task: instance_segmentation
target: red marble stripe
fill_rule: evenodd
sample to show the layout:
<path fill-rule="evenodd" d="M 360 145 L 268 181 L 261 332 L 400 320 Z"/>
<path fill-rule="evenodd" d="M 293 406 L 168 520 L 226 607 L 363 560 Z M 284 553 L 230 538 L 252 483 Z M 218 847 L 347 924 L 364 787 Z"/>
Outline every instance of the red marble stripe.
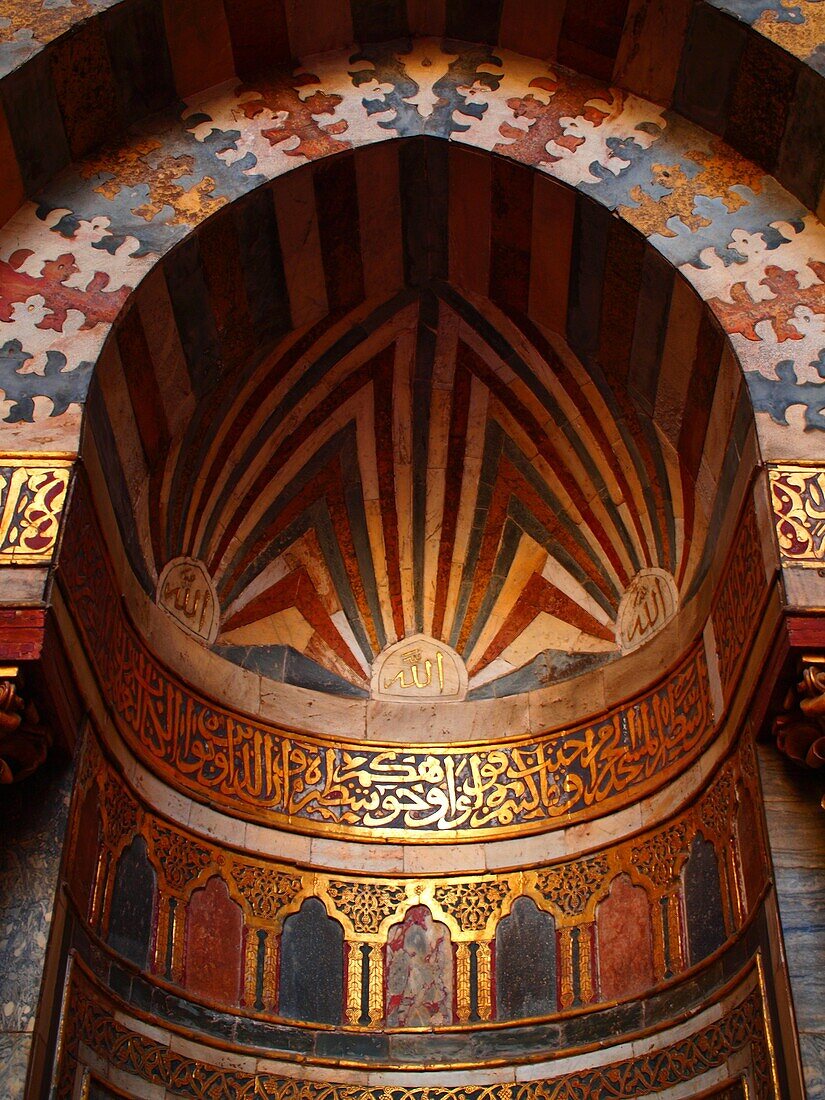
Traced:
<path fill-rule="evenodd" d="M 118 327 L 116 337 L 125 379 L 138 433 L 145 456 L 149 474 L 148 500 L 155 515 L 160 514 L 164 467 L 171 439 L 156 375 L 157 367 L 153 361 L 138 308 L 134 307 L 126 314 Z M 165 562 L 168 556 L 163 525 L 157 521 L 149 524 L 153 556 L 158 564 Z M 112 424 L 113 430 L 118 432 L 118 425 Z"/>
<path fill-rule="evenodd" d="M 328 303 L 330 309 L 346 308 L 351 309 L 364 299 L 364 281 L 359 223 L 359 207 L 355 163 L 352 154 L 323 160 L 315 166 L 313 175 L 320 244 L 323 262 Z"/>
<path fill-rule="evenodd" d="M 552 470 L 602 547 L 605 557 L 610 561 L 621 581 L 627 585 L 629 578 L 626 569 L 602 524 L 595 515 L 584 494 L 567 467 L 565 462 L 542 427 L 508 387 L 471 348 L 462 342 L 459 346 L 459 361 L 466 363 L 472 371 L 488 388 L 520 425 Z"/>
<path fill-rule="evenodd" d="M 326 644 L 361 680 L 365 679 L 363 670 L 332 621 L 316 591 L 312 581 L 303 566 L 293 571 L 252 600 L 240 611 L 223 624 L 222 633 L 229 632 L 290 608 L 295 608 L 313 628 Z"/>
<path fill-rule="evenodd" d="M 598 360 L 608 381 L 622 391 L 626 389 L 631 360 L 645 253 L 649 246 L 643 237 L 624 223 L 614 220 L 608 234 L 604 281 L 602 291 Z"/>
<path fill-rule="evenodd" d="M 138 309 L 134 306 L 124 316 L 117 329 L 116 339 L 130 400 L 147 465 L 150 471 L 165 460 L 170 440 L 170 435 L 156 378 L 156 366 L 153 362 Z M 118 431 L 118 425 L 113 425 L 114 431 Z"/>
<path fill-rule="evenodd" d="M 610 598 L 606 583 L 599 568 L 578 545 L 541 498 L 505 456 L 501 458 L 498 476 L 487 516 L 487 523 L 479 556 L 475 565 L 473 585 L 457 646 L 460 652 L 465 646 L 492 575 L 510 502 L 513 497 L 521 501 L 545 527 L 548 532 L 573 558 L 592 581 Z"/>
<path fill-rule="evenodd" d="M 168 45 L 178 94 L 183 98 L 229 79 L 234 75 L 234 62 L 223 0 L 162 0 Z"/>
<path fill-rule="evenodd" d="M 377 466 L 384 546 L 390 601 L 395 631 L 398 638 L 403 638 L 405 633 L 401 576 L 396 492 L 394 472 L 395 460 L 393 433 L 393 381 L 395 350 L 394 345 L 383 350 L 375 360 L 374 404 Z"/>
<path fill-rule="evenodd" d="M 719 372 L 719 366 L 726 339 L 718 323 L 706 309 L 701 318 L 685 408 L 679 437 L 678 452 L 684 468 L 696 480 L 699 470 L 712 409 L 716 382 Z"/>
<path fill-rule="evenodd" d="M 4 168 L 0 182 L 0 224 L 4 224 L 18 208 L 22 205 L 25 195 L 21 174 L 8 123 L 5 108 L 0 102 L 0 155 Z"/>
<path fill-rule="evenodd" d="M 200 228 L 198 241 L 204 279 L 221 347 L 224 369 L 233 368 L 247 358 L 255 347 L 255 329 L 250 314 L 236 225 L 232 215 L 206 221 Z"/>
<path fill-rule="evenodd" d="M 532 219 L 534 170 L 513 161 L 497 158 L 492 163 L 492 205 L 490 273 L 490 296 L 506 311 L 513 310 L 526 311 L 529 304 L 530 262 L 532 242 Z"/>
<path fill-rule="evenodd" d="M 266 549 L 279 534 L 319 499 L 324 499 L 330 512 L 331 521 L 337 537 L 347 575 L 359 613 L 374 651 L 378 651 L 379 647 L 374 624 L 371 617 L 358 564 L 344 497 L 340 461 L 337 457 L 333 465 L 322 470 L 304 486 L 302 490 L 289 502 L 274 521 L 259 533 L 254 543 L 245 547 L 248 551 L 231 572 L 222 577 L 219 588 L 223 591 L 227 591 L 255 558 Z"/>
<path fill-rule="evenodd" d="M 471 674 L 477 673 L 490 663 L 543 612 L 556 616 L 590 635 L 613 642 L 614 632 L 603 625 L 566 594 L 543 578 L 540 574 L 534 573 L 508 616 L 480 659 L 470 669 Z"/>
<path fill-rule="evenodd" d="M 592 405 L 586 398 L 574 376 L 537 327 L 527 318 L 519 318 L 517 324 L 550 366 L 598 445 L 603 460 L 608 461 L 614 457 L 614 452 L 600 419 Z M 621 465 L 612 462 L 611 470 L 630 514 L 639 545 L 646 546 L 646 539 L 636 501 Z M 597 455 L 590 450 L 590 456 L 598 467 Z"/>
<path fill-rule="evenodd" d="M 681 559 L 676 580 L 677 586 L 680 590 L 684 580 L 690 556 L 695 516 L 695 488 L 693 480 L 685 468 L 680 466 L 680 478 L 682 487 L 683 507 L 683 524 L 684 534 Z"/>
<path fill-rule="evenodd" d="M 210 563 L 210 570 L 213 575 L 229 546 L 241 522 L 264 494 L 278 472 L 307 439 L 327 421 L 329 417 L 355 393 L 373 380 L 376 373 L 376 358 L 372 358 L 339 382 L 329 395 L 315 407 L 273 453 L 242 499 L 232 501 L 233 511 L 231 520 L 228 516 L 224 532 Z"/>
<path fill-rule="evenodd" d="M 441 638 L 442 634 L 452 563 L 455 551 L 455 537 L 461 497 L 464 460 L 466 446 L 471 388 L 471 376 L 464 366 L 457 365 L 454 374 L 450 428 L 445 476 L 445 484 L 441 534 L 438 558 L 432 632 L 434 637 Z M 483 431 L 483 425 L 475 424 L 474 431 Z"/>
<path fill-rule="evenodd" d="M 621 39 L 629 0 L 591 0 L 587 3 L 577 0 L 567 0 L 558 47 L 557 58 L 560 63 L 580 72 L 584 72 L 610 82 Z"/>
<path fill-rule="evenodd" d="M 206 424 L 203 428 L 210 436 L 229 424 L 216 450 L 201 487 L 192 490 L 189 511 L 192 518 L 192 531 L 196 530 L 203 513 L 203 496 L 218 482 L 230 459 L 232 452 L 258 411 L 272 392 L 297 363 L 339 319 L 339 315 L 331 315 L 322 319 L 270 364 L 249 396 L 238 409 L 233 403 L 238 382 L 233 376 L 224 380 L 219 391 L 212 398 L 211 407 L 228 409 L 222 420 Z M 203 441 L 198 435 L 191 451 L 178 459 L 178 466 L 197 467 L 199 449 Z M 192 478 L 181 478 L 185 493 Z M 182 502 L 178 500 L 176 517 L 179 517 Z M 194 556 L 200 556 L 200 550 L 190 549 Z"/>
<path fill-rule="evenodd" d="M 287 64 L 291 61 L 287 26 L 283 0 L 224 0 L 236 70 L 240 78 L 247 79 L 259 71 L 280 64 Z"/>

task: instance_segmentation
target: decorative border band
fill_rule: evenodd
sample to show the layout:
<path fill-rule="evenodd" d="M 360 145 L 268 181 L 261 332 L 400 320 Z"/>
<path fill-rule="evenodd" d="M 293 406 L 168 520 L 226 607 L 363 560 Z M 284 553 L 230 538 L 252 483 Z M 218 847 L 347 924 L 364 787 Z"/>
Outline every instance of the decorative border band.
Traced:
<path fill-rule="evenodd" d="M 115 1007 L 105 1002 L 103 993 L 74 962 L 68 984 L 56 1092 L 58 1100 L 66 1100 L 73 1095 L 81 1057 L 80 1044 L 115 1070 L 138 1077 L 167 1093 L 202 1100 L 372 1100 L 560 1100 L 572 1096 L 587 1096 L 594 1100 L 616 1100 L 647 1095 L 695 1079 L 747 1050 L 755 1100 L 766 1100 L 776 1095 L 771 1067 L 771 1053 L 761 983 L 745 974 L 740 985 L 741 999 L 720 1017 L 689 1035 L 634 1058 L 537 1081 L 483 1085 L 364 1085 L 296 1079 L 265 1071 L 252 1072 L 207 1063 L 137 1031 L 115 1017 Z"/>

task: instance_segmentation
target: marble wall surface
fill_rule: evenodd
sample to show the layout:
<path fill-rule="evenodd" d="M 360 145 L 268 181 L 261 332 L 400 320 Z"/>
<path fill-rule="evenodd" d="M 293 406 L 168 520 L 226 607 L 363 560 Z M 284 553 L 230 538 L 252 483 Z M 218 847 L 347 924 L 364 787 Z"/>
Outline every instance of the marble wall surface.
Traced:
<path fill-rule="evenodd" d="M 778 753 L 774 745 L 764 745 L 758 750 L 769 840 L 805 1077 L 809 1100 L 823 1100 L 825 1096 L 825 834 L 823 830 L 821 777 L 792 762 Z"/>
<path fill-rule="evenodd" d="M 7 1100 L 22 1098 L 34 1030 L 47 947 L 59 876 L 71 789 L 72 773 L 68 766 L 56 763 L 41 770 L 19 785 L 3 788 L 0 804 L 0 1094 Z"/>

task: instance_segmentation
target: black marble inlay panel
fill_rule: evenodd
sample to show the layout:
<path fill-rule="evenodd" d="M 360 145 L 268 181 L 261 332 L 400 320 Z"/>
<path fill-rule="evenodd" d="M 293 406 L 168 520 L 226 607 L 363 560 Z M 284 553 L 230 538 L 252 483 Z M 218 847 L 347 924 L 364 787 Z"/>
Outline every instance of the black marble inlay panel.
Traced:
<path fill-rule="evenodd" d="M 509 915 L 499 923 L 496 933 L 496 996 L 497 1018 L 504 1020 L 521 1019 L 551 1014 L 556 1008 L 556 966 L 555 923 L 551 915 L 539 910 L 532 898 L 522 897 L 516 900 Z"/>
<path fill-rule="evenodd" d="M 146 840 L 141 837 L 137 837 L 124 851 L 117 866 L 112 897 L 108 936 L 109 945 L 121 955 L 143 968 L 148 964 L 150 943 L 152 934 L 156 888 L 156 875 L 148 859 Z"/>
<path fill-rule="evenodd" d="M 714 846 L 698 833 L 691 846 L 691 853 L 684 871 L 684 887 L 690 964 L 696 964 L 722 946 L 726 937 L 718 864 Z"/>
<path fill-rule="evenodd" d="M 286 919 L 282 934 L 279 997 L 280 1013 L 287 1018 L 320 1023 L 341 1023 L 344 997 L 343 931 L 341 925 L 327 916 L 323 903 L 315 897 L 305 900 L 300 911 Z"/>

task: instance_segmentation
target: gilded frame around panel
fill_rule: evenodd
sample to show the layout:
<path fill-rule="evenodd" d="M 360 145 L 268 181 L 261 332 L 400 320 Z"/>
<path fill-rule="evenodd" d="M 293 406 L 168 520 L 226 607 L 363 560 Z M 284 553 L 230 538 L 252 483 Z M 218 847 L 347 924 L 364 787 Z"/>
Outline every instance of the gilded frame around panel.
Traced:
<path fill-rule="evenodd" d="M 0 454 L 0 566 L 41 566 L 50 564 L 56 546 L 76 456 L 67 452 L 19 452 L 12 454 Z"/>
<path fill-rule="evenodd" d="M 769 495 L 774 530 L 781 560 L 784 565 L 809 569 L 825 569 L 825 467 L 817 464 L 773 463 L 767 466 Z M 813 512 L 810 505 L 815 503 L 811 494 L 814 485 L 822 505 Z"/>

